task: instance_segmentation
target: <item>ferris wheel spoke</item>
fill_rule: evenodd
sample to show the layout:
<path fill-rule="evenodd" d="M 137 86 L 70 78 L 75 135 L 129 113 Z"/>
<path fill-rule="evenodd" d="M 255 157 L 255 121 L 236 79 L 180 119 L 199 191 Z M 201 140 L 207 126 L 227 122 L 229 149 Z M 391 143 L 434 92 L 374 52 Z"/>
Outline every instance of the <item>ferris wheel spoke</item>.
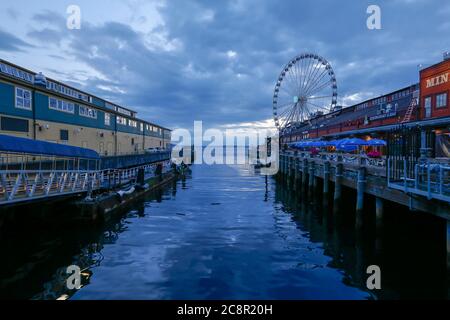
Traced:
<path fill-rule="evenodd" d="M 316 73 L 318 68 L 317 66 L 317 62 L 314 60 L 312 67 L 309 74 L 308 75 L 308 81 L 306 85 L 302 94 L 305 95 L 309 87 L 313 84 L 315 76 L 315 72 Z"/>
<path fill-rule="evenodd" d="M 301 92 L 303 93 L 308 85 L 308 83 L 310 78 L 311 68 L 313 63 L 314 63 L 312 59 L 309 59 L 307 68 L 305 70 L 305 80 L 303 84 L 302 85 Z"/>
<path fill-rule="evenodd" d="M 312 96 L 307 98 L 308 100 L 315 99 L 319 99 L 332 98 L 332 95 L 328 95 L 330 96 L 319 96 L 315 97 L 317 96 Z"/>
<path fill-rule="evenodd" d="M 313 95 L 320 92 L 329 85 L 333 83 L 332 82 L 331 80 L 328 80 L 324 83 L 319 85 L 312 89 L 310 90 L 312 91 L 308 93 L 311 95 Z"/>
<path fill-rule="evenodd" d="M 321 83 L 322 79 L 326 76 L 327 72 L 327 70 L 325 69 L 312 81 L 310 85 L 307 89 L 305 93 L 305 95 L 309 95 L 309 91 L 310 93 L 317 85 Z"/>
<path fill-rule="evenodd" d="M 313 70 L 310 75 L 309 80 L 310 78 L 308 85 L 307 85 L 302 93 L 302 95 L 304 95 L 305 96 L 311 86 L 315 83 L 316 79 L 316 78 L 320 72 L 320 65 L 319 65 L 316 63 L 313 68 Z"/>
<path fill-rule="evenodd" d="M 328 108 L 321 106 L 318 105 L 310 102 L 308 102 L 306 103 L 314 107 L 315 108 L 321 109 L 325 111 L 329 111 L 329 108 Z"/>
<path fill-rule="evenodd" d="M 308 87 L 304 93 L 306 97 L 310 91 L 322 80 L 326 73 L 326 70 L 323 70 L 320 74 L 315 76 Z"/>
<path fill-rule="evenodd" d="M 283 90 L 289 97 L 293 97 L 295 95 L 294 92 L 296 91 L 294 91 L 290 88 L 291 87 L 287 85 L 283 85 L 279 87 L 279 90 Z"/>
<path fill-rule="evenodd" d="M 296 75 L 294 72 L 294 70 L 292 67 L 289 69 L 289 73 L 294 84 L 296 88 L 296 95 L 298 95 L 298 85 L 299 85 L 297 76 Z"/>

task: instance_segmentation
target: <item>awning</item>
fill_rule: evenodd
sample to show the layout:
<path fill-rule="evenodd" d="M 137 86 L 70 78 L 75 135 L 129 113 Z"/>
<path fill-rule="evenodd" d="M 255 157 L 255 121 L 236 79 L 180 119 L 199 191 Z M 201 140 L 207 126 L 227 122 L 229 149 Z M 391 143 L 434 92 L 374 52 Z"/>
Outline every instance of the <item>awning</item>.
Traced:
<path fill-rule="evenodd" d="M 41 155 L 72 158 L 95 159 L 100 159 L 99 155 L 96 151 L 89 149 L 42 141 L 4 135 L 0 135 L 0 152 L 4 152 L 19 153 L 35 155 Z"/>

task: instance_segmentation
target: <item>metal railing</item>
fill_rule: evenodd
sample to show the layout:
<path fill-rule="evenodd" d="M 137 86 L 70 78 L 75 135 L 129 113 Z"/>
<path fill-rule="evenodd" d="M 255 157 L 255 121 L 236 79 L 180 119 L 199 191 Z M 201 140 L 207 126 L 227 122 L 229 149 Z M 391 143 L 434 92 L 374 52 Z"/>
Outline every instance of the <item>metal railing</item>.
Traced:
<path fill-rule="evenodd" d="M 144 173 L 144 181 L 157 176 L 157 170 L 158 164 L 150 164 L 129 169 L 111 170 L 36 170 L 0 170 L 0 206 L 4 205 L 30 201 L 54 197 L 71 195 L 84 193 L 88 194 L 94 191 L 104 189 L 113 189 L 133 183 L 136 183 L 140 172 Z M 164 174 L 170 171 L 170 161 L 165 161 L 161 168 L 160 173 Z"/>
<path fill-rule="evenodd" d="M 413 168 L 409 168 L 407 160 L 399 160 L 389 159 L 388 164 L 388 186 L 391 188 L 403 191 L 406 193 L 411 193 L 427 197 L 429 200 L 434 199 L 450 202 L 450 165 L 448 164 L 435 162 L 429 160 L 418 164 L 415 164 Z M 392 168 L 394 168 L 401 173 L 399 174 L 394 174 Z"/>
<path fill-rule="evenodd" d="M 337 162 L 341 162 L 354 165 L 363 166 L 382 168 L 386 168 L 386 157 L 375 158 L 371 158 L 366 155 L 362 155 L 341 153 L 335 153 L 321 152 L 317 154 L 313 154 L 309 152 L 300 151 L 296 153 L 300 158 L 315 159 L 319 159 L 324 161 Z M 294 156 L 296 152 L 288 151 L 283 154 Z"/>

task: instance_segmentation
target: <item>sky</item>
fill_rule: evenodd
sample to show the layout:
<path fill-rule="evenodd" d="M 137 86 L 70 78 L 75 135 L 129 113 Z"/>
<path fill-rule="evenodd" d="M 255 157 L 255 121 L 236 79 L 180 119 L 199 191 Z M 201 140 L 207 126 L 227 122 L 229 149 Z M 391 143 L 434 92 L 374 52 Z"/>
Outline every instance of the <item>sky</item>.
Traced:
<path fill-rule="evenodd" d="M 37 72 L 42 71 L 45 75 L 137 111 L 140 118 L 172 128 L 192 128 L 195 120 L 202 120 L 205 128 L 259 128 L 272 127 L 272 98 L 275 84 L 284 65 L 301 52 L 314 52 L 324 57 L 332 64 L 338 83 L 339 104 L 350 105 L 418 82 L 419 65 L 427 66 L 441 61 L 443 52 L 450 50 L 450 2 L 439 0 L 348 0 L 344 1 L 328 0 L 126 0 L 53 0 L 2 0 L 0 6 L 0 57 Z M 71 30 L 66 27 L 68 5 L 78 5 L 81 10 L 81 30 Z M 369 16 L 366 10 L 373 3 L 381 8 L 381 30 L 368 30 L 366 21 Z"/>

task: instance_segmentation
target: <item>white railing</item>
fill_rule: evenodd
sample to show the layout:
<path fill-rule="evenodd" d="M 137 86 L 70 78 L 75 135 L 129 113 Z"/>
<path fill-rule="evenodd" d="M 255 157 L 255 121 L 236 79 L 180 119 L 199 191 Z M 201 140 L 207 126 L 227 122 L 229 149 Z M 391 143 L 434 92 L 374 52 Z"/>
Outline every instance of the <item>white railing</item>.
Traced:
<path fill-rule="evenodd" d="M 92 192 L 96 190 L 105 189 L 112 189 L 132 183 L 136 183 L 140 171 L 143 170 L 144 174 L 144 181 L 156 177 L 156 172 L 157 164 L 151 164 L 133 168 L 117 170 L 97 170 L 91 171 L 69 170 L 0 170 L 0 205 L 11 204 L 46 198 Z M 163 163 L 162 170 L 163 174 L 170 171 L 170 162 Z"/>
<path fill-rule="evenodd" d="M 301 158 L 314 159 L 318 159 L 326 161 L 337 162 L 342 162 L 348 164 L 363 166 L 375 167 L 380 168 L 386 168 L 386 157 L 375 158 L 371 158 L 366 155 L 362 155 L 339 153 L 335 153 L 321 152 L 317 154 L 313 154 L 309 152 L 298 152 L 297 155 Z M 290 156 L 294 156 L 294 152 L 290 151 L 283 154 Z"/>
<path fill-rule="evenodd" d="M 436 199 L 450 202 L 450 166 L 446 164 L 429 161 L 417 164 L 414 166 L 413 170 L 408 170 L 408 166 L 406 160 L 402 160 L 398 163 L 394 164 L 394 161 L 398 162 L 399 160 L 389 159 L 388 166 L 388 186 L 391 188 L 403 191 L 406 193 L 411 193 L 421 195 L 427 197 L 429 200 Z M 400 176 L 397 171 L 396 178 L 394 176 L 395 169 L 396 170 L 400 171 Z"/>

